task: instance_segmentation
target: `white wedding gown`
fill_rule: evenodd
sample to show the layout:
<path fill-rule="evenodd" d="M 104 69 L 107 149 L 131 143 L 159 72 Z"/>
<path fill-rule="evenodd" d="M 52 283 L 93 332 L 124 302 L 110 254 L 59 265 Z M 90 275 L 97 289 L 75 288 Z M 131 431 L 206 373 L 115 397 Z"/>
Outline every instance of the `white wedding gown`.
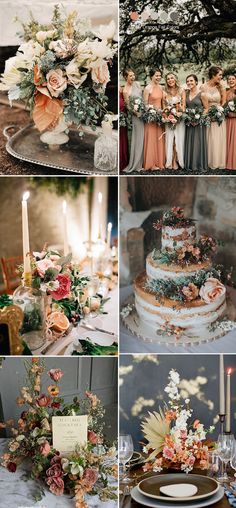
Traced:
<path fill-rule="evenodd" d="M 175 129 L 170 129 L 166 123 L 166 132 L 165 136 L 166 144 L 166 168 L 172 169 L 173 151 L 174 145 L 174 141 L 176 147 L 177 157 L 179 165 L 183 170 L 184 166 L 184 152 L 185 130 L 185 125 L 182 121 L 176 125 Z M 181 98 L 178 94 L 177 96 L 168 96 L 166 99 L 167 106 L 173 107 L 181 103 Z"/>

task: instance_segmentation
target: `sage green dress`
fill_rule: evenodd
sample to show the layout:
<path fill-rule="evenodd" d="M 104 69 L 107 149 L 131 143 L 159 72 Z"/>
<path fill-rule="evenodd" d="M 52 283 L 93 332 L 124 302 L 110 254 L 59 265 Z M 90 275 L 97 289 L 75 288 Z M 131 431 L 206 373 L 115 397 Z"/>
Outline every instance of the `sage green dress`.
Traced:
<path fill-rule="evenodd" d="M 198 126 L 186 126 L 185 135 L 185 145 L 184 164 L 184 168 L 189 171 L 194 170 L 208 170 L 207 140 L 206 131 L 206 127 L 197 125 Z M 186 96 L 186 108 L 188 109 L 203 108 L 201 97 L 201 93 L 197 94 L 192 100 L 189 97 L 189 91 L 187 91 Z"/>

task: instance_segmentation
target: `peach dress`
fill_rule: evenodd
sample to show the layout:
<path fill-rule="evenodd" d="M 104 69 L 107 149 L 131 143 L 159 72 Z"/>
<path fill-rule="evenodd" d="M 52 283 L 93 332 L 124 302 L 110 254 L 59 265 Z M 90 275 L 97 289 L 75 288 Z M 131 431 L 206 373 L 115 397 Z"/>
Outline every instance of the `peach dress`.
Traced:
<path fill-rule="evenodd" d="M 223 121 L 219 126 L 217 122 L 211 122 L 211 126 L 207 128 L 208 159 L 208 167 L 211 169 L 225 169 L 226 165 L 226 121 Z M 206 95 L 208 99 L 209 104 L 209 108 L 213 105 L 221 106 L 221 95 L 217 87 L 212 87 L 207 84 L 202 86 L 202 90 Z"/>
<path fill-rule="evenodd" d="M 149 170 L 154 168 L 163 169 L 165 168 L 165 149 L 164 128 L 160 126 L 155 123 L 145 123 L 144 140 L 144 169 Z M 158 86 L 152 86 L 148 99 L 148 104 L 152 105 L 157 109 L 163 109 L 162 106 L 163 93 L 162 89 Z"/>
<path fill-rule="evenodd" d="M 232 170 L 236 170 L 236 116 L 233 112 L 231 117 L 227 117 L 226 122 L 226 146 L 227 144 L 226 153 L 227 157 L 226 158 L 226 169 Z M 227 96 L 227 101 L 229 101 L 235 98 L 235 91 L 229 90 L 228 89 Z"/>

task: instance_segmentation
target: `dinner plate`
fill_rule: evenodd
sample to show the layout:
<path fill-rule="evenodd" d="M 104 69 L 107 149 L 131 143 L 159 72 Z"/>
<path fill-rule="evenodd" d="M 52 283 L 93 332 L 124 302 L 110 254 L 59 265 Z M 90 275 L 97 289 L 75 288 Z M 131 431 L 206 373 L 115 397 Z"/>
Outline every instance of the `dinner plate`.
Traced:
<path fill-rule="evenodd" d="M 219 485 L 216 480 L 203 475 L 191 474 L 187 475 L 184 473 L 176 473 L 174 474 L 163 474 L 149 477 L 144 479 L 138 484 L 138 488 L 141 494 L 147 497 L 153 498 L 163 502 L 175 503 L 191 501 L 190 502 L 207 498 L 215 494 L 219 489 Z M 187 484 L 195 486 L 197 489 L 197 493 L 189 497 L 184 496 L 182 497 L 171 497 L 163 494 L 160 490 L 161 487 L 173 485 L 177 485 L 179 484 Z"/>
<path fill-rule="evenodd" d="M 144 496 L 138 489 L 138 485 L 132 489 L 131 494 L 132 499 L 138 503 L 144 506 L 151 508 L 173 508 L 173 502 L 169 502 L 171 498 L 167 498 L 167 502 L 164 502 Z M 182 506 L 185 508 L 204 508 L 214 504 L 218 502 L 223 498 L 224 494 L 224 489 L 220 486 L 216 493 L 206 499 L 204 499 L 193 501 L 188 501 L 185 503 L 182 502 Z"/>

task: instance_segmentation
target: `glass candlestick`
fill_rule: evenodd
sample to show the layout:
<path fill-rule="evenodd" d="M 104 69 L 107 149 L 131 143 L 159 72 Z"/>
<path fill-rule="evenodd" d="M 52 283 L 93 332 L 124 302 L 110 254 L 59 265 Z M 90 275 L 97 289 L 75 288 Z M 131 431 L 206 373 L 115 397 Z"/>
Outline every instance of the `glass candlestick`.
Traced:
<path fill-rule="evenodd" d="M 102 133 L 95 142 L 94 149 L 94 164 L 96 168 L 102 171 L 107 172 L 117 169 L 117 162 L 118 144 L 116 140 L 112 136 L 112 125 L 106 121 L 102 121 Z"/>
<path fill-rule="evenodd" d="M 45 296 L 40 290 L 24 283 L 16 289 L 13 295 L 13 303 L 21 308 L 24 314 L 23 324 L 20 332 L 23 340 L 24 340 L 31 351 L 33 351 L 41 347 L 46 342 L 45 333 Z"/>

